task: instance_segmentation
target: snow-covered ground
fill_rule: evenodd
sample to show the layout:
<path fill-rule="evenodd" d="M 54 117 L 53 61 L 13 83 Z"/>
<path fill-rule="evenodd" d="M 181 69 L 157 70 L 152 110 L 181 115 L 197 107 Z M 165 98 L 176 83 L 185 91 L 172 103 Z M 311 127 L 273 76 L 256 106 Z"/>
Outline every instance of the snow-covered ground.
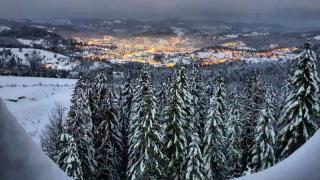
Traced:
<path fill-rule="evenodd" d="M 0 174 L 1 180 L 18 180 L 22 179 L 27 180 L 70 180 L 71 178 L 67 177 L 67 175 L 61 171 L 57 165 L 42 151 L 40 147 L 36 145 L 23 129 L 20 125 L 16 118 L 10 113 L 3 101 L 0 98 L 0 125 L 1 129 L 0 138 L 0 144 L 1 150 L 0 157 L 1 161 L 0 166 Z"/>
<path fill-rule="evenodd" d="M 11 28 L 6 26 L 1 26 L 0 24 L 0 32 L 8 30 L 12 29 Z"/>
<path fill-rule="evenodd" d="M 313 38 L 316 40 L 320 40 L 320 35 L 318 35 Z"/>
<path fill-rule="evenodd" d="M 280 162 L 272 167 L 255 174 L 239 178 L 239 180 L 320 180 L 320 162 L 319 164 L 320 155 L 319 151 L 320 147 L 320 131 L 318 130 L 311 139 L 309 139 L 306 143 L 290 156 L 286 159 Z"/>
<path fill-rule="evenodd" d="M 22 44 L 24 45 L 31 46 L 34 44 L 39 45 L 43 45 L 45 47 L 50 47 L 46 45 L 48 44 L 44 39 L 32 40 L 28 39 L 24 39 L 18 38 L 17 40 Z"/>
<path fill-rule="evenodd" d="M 25 129 L 33 138 L 35 142 L 39 144 L 41 135 L 45 127 L 48 123 L 50 114 L 56 103 L 63 105 L 65 107 L 69 107 L 71 97 L 76 80 L 72 79 L 39 78 L 33 77 L 24 77 L 4 76 L 0 76 L 0 96 L 5 102 L 9 109 L 16 117 L 21 124 Z"/>

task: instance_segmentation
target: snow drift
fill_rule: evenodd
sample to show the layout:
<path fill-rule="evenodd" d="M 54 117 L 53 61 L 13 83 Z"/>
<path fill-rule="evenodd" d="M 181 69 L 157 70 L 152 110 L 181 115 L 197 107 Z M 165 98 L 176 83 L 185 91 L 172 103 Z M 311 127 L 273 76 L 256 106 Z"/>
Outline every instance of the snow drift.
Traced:
<path fill-rule="evenodd" d="M 319 180 L 320 178 L 320 131 L 318 130 L 306 143 L 290 156 L 286 159 L 277 164 L 272 167 L 255 174 L 248 176 L 239 178 L 236 180 L 305 180 Z"/>
<path fill-rule="evenodd" d="M 54 162 L 50 160 L 40 148 L 33 141 L 10 112 L 9 112 L 1 98 L 0 101 L 0 180 L 21 180 L 19 179 L 27 180 L 65 180 L 70 178 L 65 175 L 58 167 Z"/>

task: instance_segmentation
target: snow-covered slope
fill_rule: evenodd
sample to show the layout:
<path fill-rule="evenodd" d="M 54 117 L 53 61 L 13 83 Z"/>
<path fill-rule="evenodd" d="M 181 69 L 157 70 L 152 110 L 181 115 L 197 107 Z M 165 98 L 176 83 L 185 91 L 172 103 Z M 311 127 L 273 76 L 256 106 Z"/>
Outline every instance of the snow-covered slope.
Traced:
<path fill-rule="evenodd" d="M 318 35 L 313 38 L 316 40 L 320 40 L 320 35 Z"/>
<path fill-rule="evenodd" d="M 79 64 L 78 62 L 74 63 L 70 62 L 70 57 L 44 50 L 29 48 L 22 48 L 20 51 L 19 48 L 5 48 L 6 50 L 10 50 L 13 55 L 21 59 L 23 64 L 28 65 L 29 65 L 28 59 L 27 56 L 29 56 L 33 53 L 37 53 L 42 59 L 43 57 L 43 61 L 42 63 L 47 67 L 49 67 L 53 69 L 64 70 L 70 70 L 72 69 Z M 4 48 L 0 48 L 0 51 L 3 51 Z M 23 43 L 27 43 L 25 39 Z"/>
<path fill-rule="evenodd" d="M 0 76 L 0 96 L 5 102 L 9 109 L 17 118 L 20 123 L 25 129 L 33 138 L 35 142 L 39 144 L 41 135 L 43 131 L 49 120 L 49 116 L 56 103 L 62 104 L 63 106 L 68 107 L 70 103 L 71 95 L 73 91 L 73 87 L 76 81 L 77 80 L 67 79 L 44 78 L 24 77 L 4 76 Z"/>
<path fill-rule="evenodd" d="M 31 46 L 34 44 L 39 45 L 41 45 L 47 48 L 49 47 L 48 44 L 50 44 L 43 39 L 34 40 L 26 39 L 18 38 L 17 40 L 22 44 L 24 45 Z"/>
<path fill-rule="evenodd" d="M 52 162 L 38 146 L 34 143 L 11 113 L 9 112 L 1 98 L 0 99 L 0 145 L 1 149 L 0 158 L 0 179 L 3 180 L 45 180 L 67 180 L 71 179 L 59 169 L 57 165 Z"/>
<path fill-rule="evenodd" d="M 0 25 L 0 32 L 8 30 L 12 29 L 9 27 Z"/>
<path fill-rule="evenodd" d="M 237 179 L 242 180 L 319 180 L 320 178 L 320 131 L 317 131 L 314 136 L 310 139 L 300 148 L 294 153 L 286 159 L 282 161 L 274 166 L 268 169 L 255 174 L 240 178 Z"/>

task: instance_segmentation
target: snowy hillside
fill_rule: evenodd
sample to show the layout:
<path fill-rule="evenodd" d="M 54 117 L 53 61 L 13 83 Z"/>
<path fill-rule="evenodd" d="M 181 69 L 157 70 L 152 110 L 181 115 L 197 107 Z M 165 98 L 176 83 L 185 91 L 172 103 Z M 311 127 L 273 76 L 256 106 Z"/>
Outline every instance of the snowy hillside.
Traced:
<path fill-rule="evenodd" d="M 49 116 L 56 103 L 62 104 L 63 106 L 68 107 L 73 89 L 76 80 L 66 79 L 43 78 L 23 77 L 4 76 L 0 76 L 0 96 L 5 102 L 11 112 L 16 116 L 18 120 L 28 133 L 32 136 L 35 141 L 39 144 L 41 134 L 49 120 Z"/>
<path fill-rule="evenodd" d="M 6 26 L 0 26 L 0 32 L 8 30 L 12 29 L 11 28 Z"/>
<path fill-rule="evenodd" d="M 28 59 L 27 57 L 32 55 L 30 54 L 35 53 L 38 55 L 43 59 L 42 63 L 48 68 L 56 69 L 61 70 L 70 70 L 74 68 L 74 67 L 78 65 L 78 63 L 71 63 L 69 57 L 59 54 L 54 53 L 49 51 L 36 49 L 30 48 L 23 48 L 19 50 L 19 48 L 5 48 L 5 49 L 10 51 L 13 54 L 10 56 L 14 56 L 17 57 L 22 60 L 22 64 L 29 65 Z M 23 40 L 25 44 L 26 43 L 30 43 L 26 41 L 28 40 Z M 3 51 L 3 48 L 0 48 L 0 51 Z"/>
<path fill-rule="evenodd" d="M 49 44 L 46 40 L 42 39 L 36 40 L 24 39 L 18 38 L 17 40 L 22 44 L 24 45 L 31 46 L 35 44 L 36 45 L 42 45 L 44 47 L 49 48 Z"/>

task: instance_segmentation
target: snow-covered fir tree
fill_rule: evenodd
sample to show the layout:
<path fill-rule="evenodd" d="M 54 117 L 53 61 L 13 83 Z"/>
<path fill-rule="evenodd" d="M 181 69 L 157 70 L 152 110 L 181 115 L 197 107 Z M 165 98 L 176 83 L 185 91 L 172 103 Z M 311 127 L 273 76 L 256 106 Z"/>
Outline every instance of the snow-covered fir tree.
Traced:
<path fill-rule="evenodd" d="M 315 132 L 318 128 L 314 116 L 319 113 L 319 81 L 316 69 L 315 60 L 316 62 L 316 56 L 312 49 L 311 45 L 308 41 L 305 45 L 305 50 L 302 54 L 298 59 L 297 67 L 294 73 L 289 82 L 288 86 L 289 92 L 286 99 L 280 115 L 278 123 L 280 127 L 278 141 L 279 139 L 280 157 L 282 160 L 292 153 L 308 140 Z"/>
<path fill-rule="evenodd" d="M 61 169 L 69 176 L 76 180 L 83 180 L 83 174 L 81 166 L 81 161 L 80 161 L 78 152 L 77 147 L 72 136 L 65 132 L 61 134 L 60 139 L 59 145 L 60 147 L 60 153 L 59 153 L 57 158 L 58 162 L 57 162 Z"/>
<path fill-rule="evenodd" d="M 227 130 L 227 140 L 228 138 L 227 145 L 228 143 L 226 155 L 229 172 L 228 173 L 229 178 L 238 177 L 242 175 L 242 166 L 241 162 L 242 158 L 242 145 L 241 147 L 243 132 L 242 118 L 243 116 L 243 108 L 241 104 L 239 95 L 237 89 L 233 91 L 232 96 L 232 100 L 230 104 L 228 115 Z"/>
<path fill-rule="evenodd" d="M 222 120 L 225 125 L 227 123 L 226 118 L 226 111 L 227 109 L 225 100 L 226 98 L 226 91 L 225 87 L 224 80 L 223 76 L 220 74 L 218 74 L 215 80 L 216 80 L 217 84 L 215 95 L 215 99 L 219 105 L 218 107 L 217 105 L 217 111 L 219 111 Z M 227 129 L 223 129 L 224 137 L 226 134 L 226 130 Z M 223 127 L 225 128 L 225 126 Z"/>
<path fill-rule="evenodd" d="M 191 76 L 191 93 L 193 97 L 192 103 L 193 102 L 194 113 L 193 120 L 195 125 L 195 129 L 199 135 L 200 141 L 200 146 L 202 146 L 202 142 L 204 135 L 204 127 L 206 119 L 207 113 L 207 104 L 208 104 L 205 90 L 205 86 L 203 80 L 200 70 L 198 67 L 193 67 L 193 69 L 190 76 Z"/>
<path fill-rule="evenodd" d="M 95 152 L 92 129 L 93 125 L 92 126 L 91 111 L 89 105 L 89 91 L 84 84 L 80 83 L 79 87 L 75 89 L 75 93 L 72 101 L 73 103 L 71 107 L 69 112 L 69 116 L 66 121 L 66 125 L 67 131 L 71 134 L 75 141 L 79 155 L 80 160 L 84 179 L 95 179 L 96 174 L 97 164 L 94 157 Z"/>
<path fill-rule="evenodd" d="M 160 85 L 158 92 L 156 92 L 156 96 L 158 100 L 159 107 L 163 107 L 165 106 L 167 98 L 166 99 L 167 95 L 167 89 L 168 87 L 166 83 L 165 82 L 161 82 Z M 158 108 L 160 109 L 162 108 Z"/>
<path fill-rule="evenodd" d="M 131 119 L 131 116 L 133 107 L 133 91 L 134 93 L 132 82 L 132 77 L 131 73 L 128 73 L 123 88 L 122 86 L 122 91 L 120 95 L 120 113 L 122 140 L 122 161 L 121 165 L 122 173 L 121 173 L 123 178 L 126 178 L 126 173 L 128 162 L 128 151 L 129 147 L 128 142 L 128 135 L 129 123 Z"/>
<path fill-rule="evenodd" d="M 186 131 L 185 127 L 187 124 L 186 118 L 187 114 L 185 111 L 185 105 L 184 100 L 180 94 L 181 93 L 180 85 L 179 87 L 176 79 L 171 84 L 169 95 L 169 102 L 165 109 L 165 115 L 166 113 L 165 120 L 166 124 L 164 132 L 165 133 L 164 140 L 164 148 L 168 161 L 166 166 L 167 170 L 167 177 L 175 179 L 181 179 L 185 178 L 185 171 L 184 166 L 186 162 L 187 150 L 188 146 L 187 144 Z"/>
<path fill-rule="evenodd" d="M 183 106 L 182 107 L 185 113 L 185 119 L 186 123 L 184 127 L 183 127 L 185 130 L 185 135 L 187 139 L 187 141 L 188 145 L 191 141 L 193 131 L 195 122 L 194 121 L 194 116 L 193 99 L 192 95 L 191 95 L 189 82 L 185 72 L 185 67 L 181 66 L 178 71 L 177 76 L 176 74 L 176 79 L 175 83 L 176 83 L 178 87 L 178 91 L 179 95 L 181 98 Z"/>
<path fill-rule="evenodd" d="M 224 153 L 224 137 L 225 131 L 224 133 L 225 126 L 224 128 L 223 114 L 221 113 L 222 105 L 216 96 L 220 94 L 218 93 L 210 99 L 210 103 L 208 112 L 207 121 L 205 126 L 204 147 L 204 157 L 206 169 L 206 177 L 209 179 L 222 179 L 225 177 L 226 169 L 226 159 Z"/>
<path fill-rule="evenodd" d="M 252 156 L 251 166 L 253 171 L 256 172 L 270 167 L 275 164 L 276 160 L 275 153 L 276 142 L 275 131 L 273 125 L 275 120 L 274 117 L 274 109 L 271 89 L 266 92 L 265 98 L 266 100 L 265 106 L 262 110 L 256 126 L 255 131 L 254 144 L 252 152 Z"/>
<path fill-rule="evenodd" d="M 119 119 L 119 116 L 115 101 L 117 99 L 114 92 L 111 88 L 106 94 L 104 99 L 100 104 L 102 109 L 101 114 L 104 118 L 97 129 L 97 138 L 101 139 L 101 143 L 97 149 L 97 158 L 99 165 L 99 179 L 120 179 L 121 175 L 120 173 L 121 161 L 122 140 L 121 131 L 121 127 Z"/>
<path fill-rule="evenodd" d="M 110 90 L 108 85 L 108 81 L 106 73 L 102 72 L 98 72 L 93 79 L 93 81 L 89 82 L 90 86 L 90 105 L 92 112 L 93 128 L 94 134 L 96 137 L 97 130 L 104 118 L 101 112 L 104 110 L 102 106 L 101 105 L 106 99 L 106 95 Z"/>
<path fill-rule="evenodd" d="M 129 155 L 130 161 L 128 165 L 128 176 L 132 179 L 156 179 L 164 176 L 163 175 L 164 161 L 165 157 L 161 150 L 161 146 L 163 138 L 161 132 L 161 126 L 156 118 L 156 99 L 154 94 L 154 90 L 153 86 L 150 81 L 151 77 L 147 71 L 144 71 L 139 82 L 139 89 L 137 89 L 137 98 L 135 98 L 135 111 L 133 114 L 133 120 L 130 124 L 129 144 L 130 146 L 129 151 Z"/>
<path fill-rule="evenodd" d="M 158 92 L 156 92 L 156 96 L 158 104 L 157 107 L 157 112 L 159 119 L 159 120 L 163 122 L 164 120 L 164 114 L 163 110 L 165 107 L 167 103 L 168 97 L 167 99 L 168 95 L 168 92 L 169 86 L 166 82 L 162 82 L 160 85 Z"/>
<path fill-rule="evenodd" d="M 194 132 L 192 136 L 192 140 L 190 146 L 189 145 L 189 150 L 187 158 L 187 168 L 185 178 L 187 180 L 201 180 L 205 179 L 205 169 L 204 162 L 202 154 L 200 147 L 200 140 L 197 132 Z"/>
<path fill-rule="evenodd" d="M 66 108 L 64 107 L 60 104 L 56 104 L 50 115 L 49 120 L 49 122 L 44 133 L 41 137 L 41 146 L 44 152 L 55 162 L 57 162 L 57 156 L 59 153 L 59 149 L 60 137 L 62 133 L 63 127 L 63 121 L 65 121 L 66 115 Z"/>
<path fill-rule="evenodd" d="M 256 75 L 251 76 L 246 82 L 241 98 L 241 102 L 244 108 L 244 116 L 242 121 L 243 123 L 243 127 L 242 140 L 243 138 L 242 144 L 242 148 L 243 152 L 242 157 L 242 170 L 244 171 L 246 170 L 248 166 L 250 166 L 252 158 L 252 153 L 251 151 L 253 146 L 254 140 L 254 133 L 257 122 L 257 120 L 259 117 L 262 106 L 264 102 L 264 94 L 265 92 L 263 84 L 260 82 L 259 78 L 256 77 Z"/>
<path fill-rule="evenodd" d="M 90 106 L 92 110 L 93 129 L 94 135 L 94 142 L 96 151 L 95 158 L 98 164 L 97 175 L 98 179 L 119 179 L 120 175 L 122 142 L 121 127 L 117 105 L 117 97 L 113 90 L 113 87 L 109 86 L 108 75 L 104 72 L 99 72 L 94 78 L 94 82 L 92 83 L 91 98 Z"/>

